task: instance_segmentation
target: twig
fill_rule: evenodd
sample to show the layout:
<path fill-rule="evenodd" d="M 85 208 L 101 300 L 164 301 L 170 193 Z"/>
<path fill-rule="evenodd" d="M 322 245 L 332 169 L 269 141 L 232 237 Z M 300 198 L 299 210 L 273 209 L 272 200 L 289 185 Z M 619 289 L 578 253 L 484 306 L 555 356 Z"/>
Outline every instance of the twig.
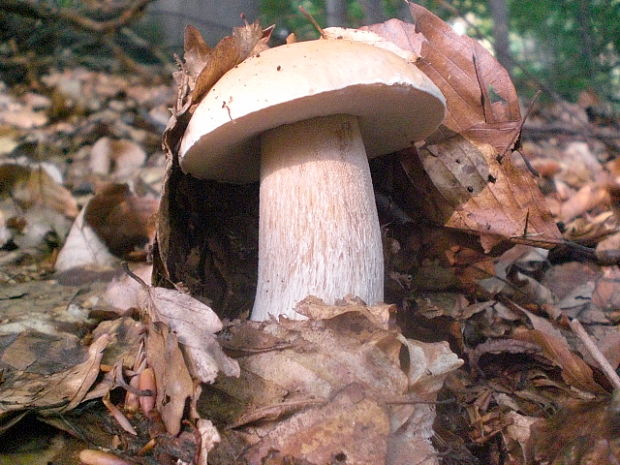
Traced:
<path fill-rule="evenodd" d="M 144 288 L 148 290 L 151 287 L 146 283 L 137 275 L 130 270 L 126 261 L 124 261 L 120 264 L 122 268 L 126 274 L 137 282 Z"/>
<path fill-rule="evenodd" d="M 307 12 L 303 6 L 299 6 L 300 11 L 306 18 L 315 28 L 318 31 L 322 38 L 326 38 L 325 32 L 324 31 L 315 19 L 311 14 Z"/>
<path fill-rule="evenodd" d="M 530 101 L 526 112 L 520 123 L 518 130 L 516 130 L 511 140 L 502 153 L 495 158 L 500 164 L 508 151 L 518 140 L 520 136 L 524 126 L 525 122 L 528 118 L 531 112 L 534 105 L 541 93 L 540 89 Z M 531 165 L 527 159 L 520 153 L 529 170 L 534 172 L 532 173 L 537 177 L 541 176 L 537 172 Z"/>
<path fill-rule="evenodd" d="M 557 321 L 565 318 L 570 328 L 577 337 L 581 340 L 589 354 L 597 363 L 610 382 L 616 390 L 620 389 L 620 378 L 605 356 L 600 350 L 577 318 L 572 319 L 568 317 L 558 308 L 551 305 L 543 305 L 542 307 L 551 318 Z"/>
<path fill-rule="evenodd" d="M 135 0 L 127 4 L 118 17 L 110 20 L 100 22 L 84 16 L 74 9 L 64 8 L 54 8 L 47 4 L 38 2 L 22 0 L 0 0 L 0 10 L 11 12 L 19 15 L 43 20 L 48 22 L 54 20 L 67 22 L 75 27 L 86 31 L 100 33 L 110 32 L 119 29 L 134 20 L 143 13 L 146 6 L 154 0 Z"/>

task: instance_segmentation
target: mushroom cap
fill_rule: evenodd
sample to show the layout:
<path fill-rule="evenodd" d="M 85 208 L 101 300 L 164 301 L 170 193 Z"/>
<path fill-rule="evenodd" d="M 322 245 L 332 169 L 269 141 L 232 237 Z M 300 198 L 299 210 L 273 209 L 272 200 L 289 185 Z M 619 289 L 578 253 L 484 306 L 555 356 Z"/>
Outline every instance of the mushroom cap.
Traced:
<path fill-rule="evenodd" d="M 275 47 L 250 57 L 226 73 L 206 95 L 196 109 L 181 141 L 180 162 L 183 171 L 199 178 L 236 183 L 254 182 L 260 178 L 260 133 L 276 127 L 324 115 L 349 114 L 357 116 L 367 155 L 371 158 L 401 150 L 431 134 L 443 120 L 446 100 L 433 82 L 415 66 L 389 51 L 357 41 L 320 39 Z"/>

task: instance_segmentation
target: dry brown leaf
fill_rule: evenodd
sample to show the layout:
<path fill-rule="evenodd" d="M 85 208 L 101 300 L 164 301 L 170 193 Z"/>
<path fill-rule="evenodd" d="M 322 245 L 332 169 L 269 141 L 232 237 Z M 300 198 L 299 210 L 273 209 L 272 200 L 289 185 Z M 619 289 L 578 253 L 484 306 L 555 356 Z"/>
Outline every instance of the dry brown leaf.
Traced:
<path fill-rule="evenodd" d="M 563 406 L 561 410 L 548 420 L 540 420 L 532 426 L 531 443 L 533 450 L 533 457 L 537 463 L 548 463 L 566 465 L 581 465 L 585 464 L 608 465 L 620 463 L 620 441 L 617 433 L 619 396 L 617 391 L 610 399 L 599 400 L 591 402 L 575 401 Z"/>
<path fill-rule="evenodd" d="M 0 165 L 0 196 L 10 195 L 22 208 L 27 209 L 37 205 L 54 210 L 70 218 L 76 217 L 78 213 L 77 203 L 69 191 L 55 181 L 45 169 L 35 166 L 30 167 L 7 163 Z"/>
<path fill-rule="evenodd" d="M 601 241 L 597 245 L 595 253 L 600 264 L 612 265 L 616 265 L 620 264 L 620 232 L 611 235 Z"/>
<path fill-rule="evenodd" d="M 180 432 L 186 401 L 194 395 L 194 384 L 186 365 L 176 337 L 167 326 L 161 323 L 154 322 L 149 325 L 146 341 L 146 353 L 149 366 L 153 368 L 155 374 L 157 390 L 156 407 L 162 418 L 168 433 L 175 435 Z"/>
<path fill-rule="evenodd" d="M 379 36 L 384 38 L 388 41 L 393 43 L 403 50 L 409 50 L 419 58 L 422 50 L 422 45 L 426 40 L 423 34 L 415 31 L 415 26 L 397 19 L 391 19 L 383 23 L 360 27 L 360 29 L 371 31 Z"/>
<path fill-rule="evenodd" d="M 71 228 L 63 246 L 58 255 L 55 262 L 54 267 L 57 272 L 66 272 L 73 269 L 86 268 L 98 270 L 109 269 L 113 267 L 119 260 L 111 254 L 107 247 L 89 224 L 85 224 L 84 217 L 85 210 L 83 209 L 74 222 Z"/>
<path fill-rule="evenodd" d="M 568 222 L 578 216 L 583 214 L 604 203 L 609 203 L 609 196 L 605 186 L 594 184 L 589 184 L 582 187 L 576 194 L 572 196 L 565 202 L 561 205 L 560 220 L 564 222 Z"/>
<path fill-rule="evenodd" d="M 204 40 L 199 30 L 191 25 L 187 25 L 184 32 L 184 58 L 190 78 L 195 84 L 195 81 L 209 59 L 211 49 Z"/>
<path fill-rule="evenodd" d="M 617 265 L 612 267 L 605 267 L 601 276 L 596 278 L 594 291 L 592 295 L 592 303 L 602 309 L 608 311 L 616 311 L 620 310 L 620 269 Z"/>
<path fill-rule="evenodd" d="M 493 155 L 493 150 L 489 145 L 477 147 L 457 134 L 441 143 L 423 147 L 418 154 L 413 150 L 401 151 L 400 162 L 410 183 L 406 197 L 408 209 L 421 209 L 429 220 L 441 225 L 480 234 L 484 237 L 482 244 L 487 252 L 502 239 L 514 238 L 530 240 L 532 244 L 549 247 L 555 245 L 561 238 L 550 213 L 546 209 L 542 196 L 530 175 L 516 168 L 508 157 L 500 165 Z"/>
<path fill-rule="evenodd" d="M 217 379 L 212 392 L 225 393 L 230 402 L 224 412 L 214 404 L 216 415 L 237 430 L 251 423 L 240 438 L 234 433 L 224 433 L 226 444 L 240 440 L 253 444 L 247 456 L 250 463 L 259 463 L 268 456 L 270 450 L 278 450 L 278 457 L 292 457 L 324 463 L 327 457 L 346 456 L 347 463 L 390 463 L 391 457 L 403 457 L 407 463 L 434 463 L 434 452 L 430 443 L 433 422 L 432 403 L 447 374 L 459 366 L 461 362 L 449 349 L 447 344 L 429 344 L 408 340 L 385 325 L 391 309 L 388 305 L 365 308 L 352 298 L 336 306 L 325 305 L 313 297 L 299 303 L 298 311 L 310 315 L 319 315 L 325 319 L 316 320 L 268 322 L 249 322 L 229 327 L 225 348 L 240 355 L 241 377 L 239 381 Z M 407 363 L 401 364 L 402 351 L 408 352 Z M 214 462 L 227 463 L 225 452 Z M 364 449 L 364 444 L 375 444 L 372 451 Z M 342 433 L 334 436 L 335 429 Z"/>
<path fill-rule="evenodd" d="M 149 281 L 152 270 L 150 266 L 134 267 L 132 273 L 142 280 L 141 284 L 131 276 L 124 276 L 111 282 L 108 286 L 103 298 L 121 312 L 132 308 L 147 308 L 150 316 L 156 321 L 162 322 L 172 330 L 182 345 L 190 373 L 193 377 L 204 383 L 212 383 L 219 371 L 228 376 L 239 376 L 239 366 L 237 362 L 226 355 L 214 335 L 222 329 L 222 324 L 219 318 L 210 307 L 190 296 L 174 289 L 146 286 L 145 282 Z"/>
<path fill-rule="evenodd" d="M 196 78 L 194 83 L 190 82 L 191 94 L 190 98 L 193 103 L 198 103 L 206 92 L 230 69 L 248 57 L 263 35 L 263 31 L 257 22 L 233 29 L 233 34 L 221 40 L 207 55 L 202 68 Z M 196 37 L 195 30 L 193 30 L 190 39 L 186 38 L 186 45 L 189 41 L 193 46 L 191 50 L 192 61 L 192 66 L 198 68 L 199 64 L 195 57 L 195 49 L 200 48 L 199 41 Z M 200 59 L 205 58 L 200 55 Z"/>
<path fill-rule="evenodd" d="M 615 234 L 618 230 L 618 221 L 612 211 L 607 211 L 592 217 L 581 217 L 577 218 L 565 225 L 566 229 L 563 234 L 564 238 L 571 241 L 576 241 L 582 243 L 595 243 L 599 241 L 609 234 Z"/>
<path fill-rule="evenodd" d="M 379 465 L 388 463 L 388 437 L 390 430 L 389 409 L 370 398 L 363 385 L 351 384 L 335 394 L 333 398 L 324 405 L 306 410 L 280 423 L 258 443 L 247 451 L 245 457 L 250 465 L 261 465 L 265 459 L 277 451 L 274 463 L 287 463 L 285 457 L 293 457 L 312 463 L 331 463 L 335 460 L 342 463 L 353 464 L 370 464 Z"/>
<path fill-rule="evenodd" d="M 104 350 L 110 341 L 110 337 L 104 336 L 100 337 L 89 347 L 86 360 L 68 368 L 61 367 L 60 371 L 50 371 L 35 372 L 32 365 L 36 360 L 32 359 L 28 361 L 20 357 L 20 363 L 24 370 L 6 370 L 0 389 L 2 400 L 0 404 L 0 416 L 9 412 L 30 409 L 45 408 L 45 413 L 51 413 L 71 410 L 81 403 L 99 375 L 99 369 Z M 10 358 L 15 361 L 14 356 Z"/>
<path fill-rule="evenodd" d="M 104 175 L 110 175 L 112 179 L 118 182 L 126 181 L 132 178 L 142 166 L 146 159 L 146 153 L 140 146 L 131 140 L 123 139 L 116 140 L 108 137 L 101 137 L 92 147 L 90 158 L 90 167 L 93 173 Z"/>
<path fill-rule="evenodd" d="M 514 167 L 510 157 L 504 157 L 500 164 L 498 158 L 510 149 L 517 139 L 521 122 L 518 99 L 514 87 L 506 70 L 475 40 L 456 34 L 448 24 L 419 5 L 408 3 L 416 26 L 393 20 L 367 28 L 409 50 L 419 51 L 421 58 L 416 64 L 439 88 L 446 98 L 447 114 L 442 126 L 428 140 L 430 145 L 419 152 L 426 173 L 415 169 L 420 162 L 412 152 L 404 152 L 400 162 L 416 190 L 407 207 L 413 209 L 421 206 L 429 219 L 439 224 L 485 235 L 482 247 L 488 252 L 500 239 L 523 236 L 534 240 L 555 242 L 560 237 L 532 176 Z"/>
<path fill-rule="evenodd" d="M 460 36 L 446 23 L 420 5 L 408 3 L 415 25 L 415 30 L 423 34 L 427 41 L 422 44 L 421 60 L 418 66 L 424 72 L 437 84 L 447 100 L 448 112 L 444 125 L 451 130 L 477 142 L 490 144 L 500 153 L 509 147 L 521 122 L 519 105 L 515 89 L 508 73 L 479 42 L 466 36 Z"/>
<path fill-rule="evenodd" d="M 141 197 L 134 195 L 126 184 L 109 184 L 101 189 L 89 202 L 85 208 L 84 222 L 94 230 L 96 234 L 106 245 L 110 251 L 117 256 L 129 259 L 135 259 L 144 258 L 145 254 L 142 248 L 152 241 L 155 231 L 154 216 L 159 204 L 159 200 L 148 197 Z"/>
<path fill-rule="evenodd" d="M 214 334 L 222 329 L 222 324 L 219 318 L 211 308 L 190 296 L 176 290 L 157 287 L 152 287 L 147 290 L 151 307 L 152 314 L 156 315 L 157 320 L 163 322 L 172 329 L 180 342 L 188 359 L 189 369 L 194 377 L 205 383 L 212 383 L 220 370 L 225 376 L 239 376 L 239 367 L 237 362 L 225 355 Z"/>
<path fill-rule="evenodd" d="M 514 337 L 521 340 L 534 343 L 541 347 L 545 356 L 562 370 L 562 377 L 567 384 L 583 392 L 591 394 L 599 395 L 608 393 L 593 379 L 593 374 L 592 370 L 583 360 L 568 349 L 566 342 L 554 335 L 545 333 L 539 330 L 527 330 L 519 328 L 515 333 Z"/>

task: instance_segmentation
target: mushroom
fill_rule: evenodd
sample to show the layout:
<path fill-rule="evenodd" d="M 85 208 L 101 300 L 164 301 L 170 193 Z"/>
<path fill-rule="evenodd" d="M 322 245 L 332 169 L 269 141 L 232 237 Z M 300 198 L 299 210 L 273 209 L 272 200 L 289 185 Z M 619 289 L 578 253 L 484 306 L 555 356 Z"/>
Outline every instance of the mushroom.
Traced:
<path fill-rule="evenodd" d="M 303 318 L 293 310 L 296 304 L 308 295 L 315 295 L 330 304 L 350 293 L 370 304 L 383 301 L 384 267 L 381 236 L 368 159 L 403 149 L 433 132 L 442 121 L 445 109 L 444 96 L 427 76 L 395 53 L 357 41 L 320 39 L 271 48 L 249 58 L 225 74 L 206 95 L 193 114 L 180 145 L 180 165 L 185 172 L 199 178 L 235 183 L 260 182 L 258 284 L 251 319 L 260 321 L 279 314 L 291 318 Z"/>

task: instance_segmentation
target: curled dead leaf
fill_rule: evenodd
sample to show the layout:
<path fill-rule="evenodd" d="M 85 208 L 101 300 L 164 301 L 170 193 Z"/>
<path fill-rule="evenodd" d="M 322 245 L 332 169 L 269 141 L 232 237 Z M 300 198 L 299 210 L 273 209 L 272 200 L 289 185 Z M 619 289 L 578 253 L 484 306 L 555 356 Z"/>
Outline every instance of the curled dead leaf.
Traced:
<path fill-rule="evenodd" d="M 92 147 L 90 159 L 90 168 L 94 174 L 109 175 L 115 180 L 120 182 L 128 180 L 141 168 L 146 159 L 146 153 L 139 145 L 132 141 L 123 139 L 117 140 L 106 137 L 101 137 Z"/>
<path fill-rule="evenodd" d="M 541 347 L 546 358 L 547 358 L 562 369 L 562 377 L 567 384 L 584 392 L 597 395 L 606 394 L 606 390 L 601 387 L 594 379 L 592 369 L 578 356 L 573 353 L 569 350 L 565 341 L 563 342 L 556 336 L 545 333 L 539 330 L 519 330 L 515 332 L 515 338 L 525 341 L 529 341 Z"/>
<path fill-rule="evenodd" d="M 10 195 L 22 208 L 26 209 L 36 206 L 40 206 L 51 209 L 71 218 L 76 217 L 78 213 L 77 203 L 69 191 L 57 182 L 44 168 L 35 166 L 26 166 L 5 163 L 0 166 L 0 196 Z"/>
<path fill-rule="evenodd" d="M 235 431 L 224 429 L 222 442 L 239 441 L 250 446 L 243 454 L 249 463 L 261 463 L 274 449 L 283 456 L 323 463 L 336 456 L 346 458 L 347 463 L 391 463 L 389 457 L 400 456 L 404 463 L 422 463 L 434 454 L 430 440 L 434 415 L 432 403 L 446 376 L 462 363 L 449 349 L 447 344 L 427 344 L 406 339 L 386 323 L 390 307 L 386 305 L 369 308 L 350 298 L 337 305 L 325 305 L 315 298 L 307 298 L 299 304 L 299 311 L 322 318 L 299 321 L 244 322 L 227 327 L 226 350 L 236 353 L 241 369 L 241 380 L 218 379 L 212 388 L 207 388 L 207 399 L 216 392 L 230 400 L 224 412 L 212 402 L 206 401 L 202 406 L 207 409 L 205 416 L 212 418 L 214 414 L 226 425 L 235 427 Z M 226 463 L 230 460 L 225 449 L 216 448 L 213 454 L 216 463 Z M 403 363 L 401 353 L 403 348 L 408 355 Z"/>
<path fill-rule="evenodd" d="M 86 205 L 84 215 L 84 221 L 106 245 L 109 251 L 115 255 L 127 259 L 144 259 L 145 255 L 144 247 L 154 238 L 155 230 L 154 216 L 159 204 L 158 200 L 151 197 L 140 197 L 132 193 L 127 184 L 110 184 L 103 187 Z"/>

